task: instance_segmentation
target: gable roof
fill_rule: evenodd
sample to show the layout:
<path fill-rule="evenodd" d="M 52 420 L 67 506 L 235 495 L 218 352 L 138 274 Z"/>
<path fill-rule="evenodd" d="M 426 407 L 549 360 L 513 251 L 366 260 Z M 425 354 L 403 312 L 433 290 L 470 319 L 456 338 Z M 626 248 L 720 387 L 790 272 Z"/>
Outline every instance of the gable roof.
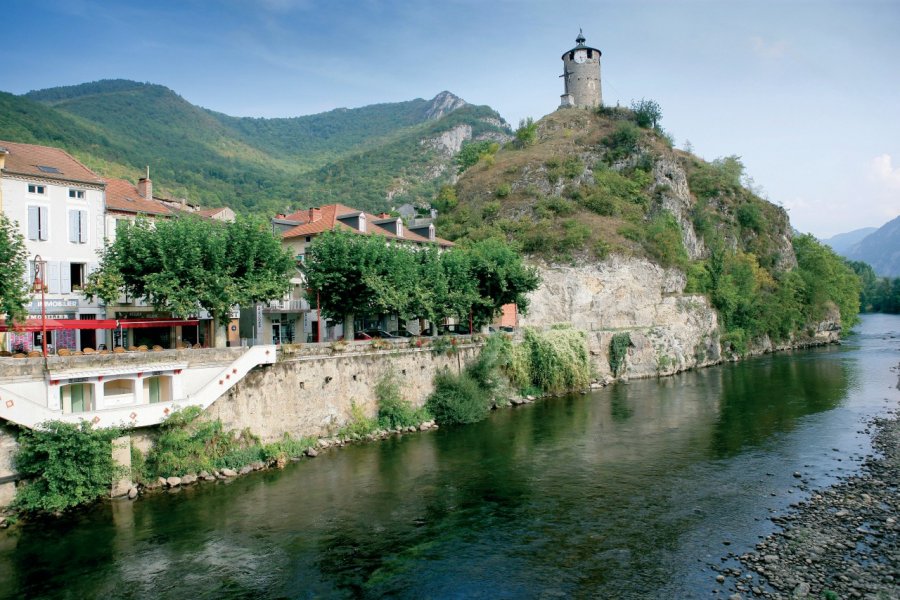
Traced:
<path fill-rule="evenodd" d="M 450 247 L 454 245 L 451 241 L 436 237 L 432 240 L 405 229 L 403 236 L 399 236 L 378 225 L 379 221 L 384 222 L 389 221 L 372 214 L 340 204 L 333 204 L 319 207 L 296 211 L 288 215 L 276 217 L 278 221 L 287 222 L 297 222 L 295 226 L 285 231 L 281 234 L 284 240 L 300 237 L 316 235 L 332 229 L 341 229 L 362 234 L 375 235 L 382 235 L 387 238 L 426 244 L 435 243 L 444 247 Z M 357 215 L 365 215 L 367 226 L 366 232 L 361 232 L 340 220 L 341 217 L 348 217 Z"/>
<path fill-rule="evenodd" d="M 172 210 L 162 203 L 154 199 L 148 199 L 141 196 L 135 186 L 126 180 L 106 178 L 106 204 L 107 210 L 123 212 L 170 216 L 173 214 Z"/>
<path fill-rule="evenodd" d="M 5 150 L 9 153 L 5 160 L 4 173 L 32 176 L 52 180 L 103 185 L 104 180 L 62 149 L 51 147 L 0 140 L 0 149 Z"/>

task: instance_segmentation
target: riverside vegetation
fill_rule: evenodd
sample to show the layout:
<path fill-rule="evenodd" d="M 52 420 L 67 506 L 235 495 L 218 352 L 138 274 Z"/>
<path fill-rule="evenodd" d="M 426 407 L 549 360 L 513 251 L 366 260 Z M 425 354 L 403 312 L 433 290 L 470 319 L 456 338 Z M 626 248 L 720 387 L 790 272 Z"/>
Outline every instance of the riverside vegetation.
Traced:
<path fill-rule="evenodd" d="M 469 423 L 484 419 L 492 408 L 508 405 L 515 395 L 554 394 L 588 387 L 591 377 L 584 333 L 570 328 L 558 328 L 543 332 L 526 330 L 521 344 L 502 333 L 486 337 L 478 356 L 458 374 L 447 371 L 436 374 L 435 389 L 423 407 L 415 407 L 403 396 L 400 378 L 390 366 L 376 384 L 377 414 L 370 418 L 355 404 L 349 421 L 328 440 L 289 437 L 265 445 L 249 430 L 226 430 L 219 419 L 212 419 L 198 407 L 188 407 L 174 412 L 161 424 L 147 454 L 131 446 L 132 480 L 146 488 L 156 487 L 169 478 L 184 478 L 185 483 L 200 479 L 211 480 L 272 466 L 282 467 L 301 456 L 315 456 L 318 449 L 364 440 L 373 440 L 393 434 L 446 425 Z M 58 512 L 107 497 L 112 482 L 125 474 L 111 459 L 111 441 L 129 431 L 117 428 L 94 429 L 88 421 L 77 425 L 50 421 L 33 430 L 21 429 L 15 463 L 26 482 L 18 488 L 14 509 L 23 513 Z M 455 352 L 455 344 L 432 348 L 437 352 Z"/>

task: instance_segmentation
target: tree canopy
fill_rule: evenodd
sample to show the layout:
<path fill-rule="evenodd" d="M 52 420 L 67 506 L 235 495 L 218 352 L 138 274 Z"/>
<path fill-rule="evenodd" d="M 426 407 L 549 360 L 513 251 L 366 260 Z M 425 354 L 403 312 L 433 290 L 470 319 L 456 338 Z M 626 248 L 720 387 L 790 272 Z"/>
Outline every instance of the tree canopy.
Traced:
<path fill-rule="evenodd" d="M 16 223 L 8 219 L 6 215 L 0 213 L 0 312 L 5 314 L 8 322 L 22 322 L 26 316 L 25 305 L 28 301 L 29 288 L 25 278 L 25 273 L 27 262 L 27 254 L 22 235 L 19 231 Z"/>
<path fill-rule="evenodd" d="M 524 313 L 528 305 L 526 295 L 538 286 L 536 270 L 525 266 L 517 252 L 500 240 L 488 240 L 441 252 L 434 246 L 416 247 L 388 242 L 385 238 L 335 230 L 317 236 L 307 251 L 303 268 L 309 288 L 318 294 L 324 315 L 343 320 L 345 337 L 352 340 L 354 316 L 361 314 L 398 314 L 407 318 L 424 318 L 435 322 L 450 317 L 465 319 L 471 313 L 476 324 L 485 325 L 498 314 L 504 304 L 515 303 Z"/>
<path fill-rule="evenodd" d="M 190 216 L 152 222 L 142 219 L 119 228 L 115 241 L 103 250 L 100 268 L 90 275 L 85 291 L 88 297 L 99 297 L 108 303 L 116 300 L 122 293 L 145 300 L 159 310 L 165 310 L 181 318 L 196 314 L 201 308 L 210 312 L 221 325 L 228 322 L 230 307 L 279 298 L 289 291 L 291 274 L 295 272 L 295 261 L 261 220 L 240 218 L 234 223 L 227 223 Z"/>

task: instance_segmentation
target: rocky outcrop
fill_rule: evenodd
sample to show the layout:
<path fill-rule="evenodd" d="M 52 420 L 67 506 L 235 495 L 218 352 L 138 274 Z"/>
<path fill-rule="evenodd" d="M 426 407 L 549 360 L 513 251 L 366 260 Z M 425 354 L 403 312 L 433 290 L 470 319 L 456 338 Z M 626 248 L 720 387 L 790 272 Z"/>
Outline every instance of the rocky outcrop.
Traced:
<path fill-rule="evenodd" d="M 703 258 L 705 251 L 705 246 L 702 239 L 696 235 L 691 217 L 691 209 L 693 202 L 685 171 L 675 158 L 669 155 L 662 155 L 654 164 L 652 172 L 654 188 L 657 192 L 661 208 L 672 213 L 682 230 L 682 239 L 689 258 L 693 260 Z"/>
<path fill-rule="evenodd" d="M 569 323 L 587 333 L 590 355 L 596 374 L 610 377 L 609 352 L 610 342 L 616 333 L 627 332 L 631 340 L 624 367 L 619 374 L 629 377 L 644 377 L 669 374 L 695 367 L 713 364 L 721 360 L 717 315 L 704 296 L 683 293 L 686 281 L 685 275 L 676 269 L 665 269 L 644 259 L 619 256 L 613 256 L 601 262 L 572 265 L 539 265 L 542 284 L 530 297 L 531 304 L 528 314 L 519 320 L 525 326 L 548 326 L 558 323 Z"/>
<path fill-rule="evenodd" d="M 472 138 L 472 127 L 467 124 L 461 124 L 443 132 L 435 137 L 422 140 L 421 144 L 425 146 L 433 149 L 446 158 L 451 157 L 459 152 L 464 142 Z"/>
<path fill-rule="evenodd" d="M 427 120 L 436 120 L 468 104 L 462 99 L 448 91 L 443 91 L 435 96 L 430 102 L 425 114 Z"/>

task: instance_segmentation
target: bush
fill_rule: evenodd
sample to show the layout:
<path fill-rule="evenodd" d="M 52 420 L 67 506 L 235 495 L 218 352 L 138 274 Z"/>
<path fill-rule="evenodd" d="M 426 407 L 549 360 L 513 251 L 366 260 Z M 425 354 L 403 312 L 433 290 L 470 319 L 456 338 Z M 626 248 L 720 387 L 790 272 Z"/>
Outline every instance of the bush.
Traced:
<path fill-rule="evenodd" d="M 638 126 L 648 129 L 654 129 L 658 127 L 662 116 L 662 110 L 658 103 L 652 100 L 647 100 L 643 99 L 638 102 L 633 102 L 631 108 L 634 114 L 635 121 Z"/>
<path fill-rule="evenodd" d="M 532 329 L 526 329 L 524 343 L 529 355 L 528 360 L 531 383 L 546 393 L 556 394 L 583 388 L 590 384 L 590 365 L 586 347 L 585 333 L 567 327 L 566 329 L 556 329 L 540 333 Z"/>
<path fill-rule="evenodd" d="M 89 502 L 108 495 L 113 481 L 124 473 L 123 469 L 115 465 L 112 459 L 111 441 L 122 434 L 121 429 L 93 429 L 90 422 L 83 421 L 78 425 L 57 421 L 41 423 L 36 429 L 22 430 L 18 438 L 19 448 L 14 460 L 18 471 L 27 482 L 17 489 L 14 507 L 27 512 L 57 512 Z"/>
<path fill-rule="evenodd" d="M 226 431 L 220 420 L 210 420 L 198 406 L 190 406 L 172 413 L 160 426 L 157 439 L 146 460 L 146 473 L 148 477 L 166 477 L 215 470 L 226 456 L 252 445 L 258 445 L 258 440 L 246 431 L 238 435 L 231 431 Z"/>
<path fill-rule="evenodd" d="M 376 419 L 367 417 L 362 408 L 354 402 L 351 402 L 351 418 L 345 425 L 338 430 L 337 434 L 338 438 L 347 439 L 358 437 L 362 437 L 374 431 L 378 428 L 378 422 Z"/>
<path fill-rule="evenodd" d="M 378 426 L 384 429 L 392 429 L 417 425 L 431 418 L 424 409 L 414 409 L 410 403 L 401 396 L 401 381 L 394 370 L 390 369 L 378 381 L 375 388 L 375 393 L 378 400 Z"/>
<path fill-rule="evenodd" d="M 608 150 L 604 158 L 608 164 L 612 164 L 617 161 L 625 158 L 637 151 L 641 133 L 639 128 L 631 122 L 624 121 L 619 123 L 613 133 L 605 137 L 601 140 L 602 144 L 606 146 Z"/>
<path fill-rule="evenodd" d="M 490 400 L 489 395 L 467 371 L 457 375 L 445 370 L 435 376 L 435 391 L 427 398 L 426 407 L 439 424 L 459 424 L 476 422 L 486 417 L 490 408 Z"/>
<path fill-rule="evenodd" d="M 614 376 L 618 376 L 620 369 L 624 366 L 628 348 L 631 345 L 630 334 L 628 332 L 615 334 L 610 341 L 609 356 L 609 364 Z"/>
<path fill-rule="evenodd" d="M 683 242 L 681 228 L 673 215 L 667 211 L 663 211 L 655 216 L 647 226 L 642 242 L 649 255 L 656 259 L 660 265 L 668 267 L 677 266 L 683 268 L 688 264 L 688 257 Z"/>
<path fill-rule="evenodd" d="M 511 187 L 509 183 L 502 183 L 496 188 L 495 195 L 499 198 L 507 197 L 511 192 Z"/>
<path fill-rule="evenodd" d="M 738 209 L 736 214 L 737 220 L 742 228 L 751 230 L 758 234 L 763 230 L 763 216 L 758 205 L 748 203 L 741 205 Z"/>
<path fill-rule="evenodd" d="M 515 133 L 516 141 L 517 145 L 521 148 L 533 145 L 537 138 L 537 125 L 530 116 L 529 118 L 520 120 L 519 126 Z"/>

